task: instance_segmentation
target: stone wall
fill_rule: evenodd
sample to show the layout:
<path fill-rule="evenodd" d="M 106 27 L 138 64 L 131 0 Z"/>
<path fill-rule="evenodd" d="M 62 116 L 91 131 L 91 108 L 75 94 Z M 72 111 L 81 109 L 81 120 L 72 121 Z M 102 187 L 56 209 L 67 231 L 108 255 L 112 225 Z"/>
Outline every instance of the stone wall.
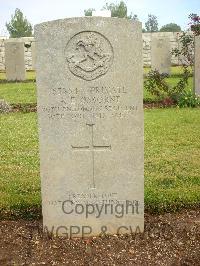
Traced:
<path fill-rule="evenodd" d="M 4 70 L 5 68 L 5 53 L 4 40 L 7 38 L 0 37 L 0 70 Z"/>
<path fill-rule="evenodd" d="M 179 46 L 178 45 L 177 32 L 173 33 L 174 32 L 158 32 L 154 33 L 143 33 L 143 58 L 144 66 L 151 66 L 151 40 L 153 35 L 162 38 L 168 38 L 170 39 L 170 43 L 171 49 L 172 49 Z M 25 59 L 26 69 L 28 70 L 32 70 L 32 58 L 31 53 L 32 55 L 31 48 L 31 43 L 34 42 L 34 37 L 23 37 L 25 38 L 15 39 L 15 41 L 23 41 L 25 44 Z M 0 37 L 0 70 L 5 70 L 5 50 L 4 45 L 5 41 L 13 41 L 13 39 L 8 39 L 5 37 Z M 173 57 L 172 55 L 171 60 L 172 65 L 178 65 L 179 63 L 178 59 Z"/>

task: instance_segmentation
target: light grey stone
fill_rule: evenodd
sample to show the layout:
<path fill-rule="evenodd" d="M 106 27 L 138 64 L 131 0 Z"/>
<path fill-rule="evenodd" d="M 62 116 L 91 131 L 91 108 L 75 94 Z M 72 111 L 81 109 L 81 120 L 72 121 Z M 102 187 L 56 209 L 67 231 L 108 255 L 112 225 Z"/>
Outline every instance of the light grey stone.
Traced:
<path fill-rule="evenodd" d="M 36 58 L 36 51 L 35 46 L 35 42 L 34 40 L 31 44 L 31 49 L 32 63 L 32 70 L 35 70 Z"/>
<path fill-rule="evenodd" d="M 194 74 L 195 80 L 195 93 L 200 96 L 200 36 L 196 36 L 195 39 L 195 76 Z"/>
<path fill-rule="evenodd" d="M 28 49 L 26 53 L 26 56 L 29 58 L 31 58 L 32 55 L 30 50 Z"/>
<path fill-rule="evenodd" d="M 4 99 L 0 99 L 0 113 L 7 113 L 12 111 L 12 108 L 9 103 L 7 103 Z"/>
<path fill-rule="evenodd" d="M 161 36 L 160 37 L 156 36 L 152 36 L 151 45 L 151 69 L 154 70 L 158 70 L 160 74 L 161 73 L 165 73 L 169 74 L 170 73 L 171 59 L 170 46 L 170 42 L 169 38 L 165 38 Z"/>
<path fill-rule="evenodd" d="M 143 206 L 143 168 L 144 164 L 143 157 L 143 77 L 142 54 L 142 36 L 141 23 L 123 19 L 95 17 L 86 17 L 60 20 L 39 24 L 35 28 L 37 59 L 36 66 L 37 82 L 41 172 L 42 188 L 43 223 L 53 234 L 75 236 L 83 236 L 84 226 L 89 226 L 92 231 L 87 235 L 98 235 L 105 229 L 110 234 L 134 232 L 137 226 L 142 232 L 144 227 Z M 75 213 L 76 204 L 82 204 L 77 210 L 81 212 L 82 205 L 85 211 L 81 214 Z M 86 207 L 92 212 L 94 207 L 95 212 L 86 216 Z M 124 212 L 129 211 L 119 218 L 120 209 L 124 208 Z M 103 208 L 99 218 L 97 208 Z M 73 213 L 65 214 L 73 208 Z M 70 228 L 75 234 L 70 235 Z M 132 206 L 126 206 L 132 202 Z"/>
<path fill-rule="evenodd" d="M 6 40 L 5 45 L 5 60 L 6 74 L 7 80 L 11 81 L 18 80 L 25 80 L 26 77 L 24 55 L 24 43 L 22 42 L 13 42 L 9 41 L 8 43 Z"/>

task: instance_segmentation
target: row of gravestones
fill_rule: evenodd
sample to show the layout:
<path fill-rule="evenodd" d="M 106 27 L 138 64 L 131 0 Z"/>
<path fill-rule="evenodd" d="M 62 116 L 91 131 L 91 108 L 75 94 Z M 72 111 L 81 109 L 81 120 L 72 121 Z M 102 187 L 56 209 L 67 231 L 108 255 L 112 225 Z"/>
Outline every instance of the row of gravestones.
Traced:
<path fill-rule="evenodd" d="M 25 80 L 25 71 L 24 46 L 24 42 L 15 41 L 5 42 L 5 61 L 6 75 L 8 80 Z M 171 59 L 171 52 L 170 39 L 166 37 L 164 38 L 158 38 L 157 36 L 153 36 L 151 42 L 151 64 L 153 69 L 157 69 L 162 73 L 170 73 Z M 36 55 L 35 50 L 35 42 L 31 42 L 32 67 L 32 69 L 35 69 L 35 59 Z"/>
<path fill-rule="evenodd" d="M 24 42 L 17 42 L 11 41 L 13 42 L 5 42 L 5 58 L 6 74 L 7 80 L 25 80 L 26 76 L 25 62 L 24 55 Z M 170 40 L 169 38 L 159 38 L 155 37 L 152 37 L 151 44 L 151 68 L 156 69 L 161 73 L 165 73 L 170 74 L 171 61 Z M 199 45 L 199 39 L 200 38 L 196 37 L 195 48 L 195 84 L 196 92 L 200 95 L 200 90 L 198 85 L 199 83 L 199 77 L 198 73 L 199 65 L 199 51 L 198 53 Z M 35 61 L 36 57 L 35 46 L 35 42 L 31 42 L 32 66 L 33 69 L 35 69 Z"/>
<path fill-rule="evenodd" d="M 178 40 L 178 34 L 180 33 L 174 32 L 156 32 L 152 33 L 142 33 L 143 43 L 143 62 L 145 67 L 147 67 L 151 66 L 151 41 L 153 37 L 161 39 L 165 38 L 169 38 L 170 42 L 170 47 L 172 51 L 172 49 L 180 47 L 181 44 Z M 35 40 L 34 37 L 24 37 L 15 39 L 14 40 L 24 42 L 25 46 L 25 60 L 26 70 L 32 70 L 32 66 L 31 45 Z M 0 38 L 0 71 L 4 71 L 5 69 L 5 42 L 12 41 L 13 41 L 13 39 L 12 38 L 8 39 L 1 37 Z M 180 65 L 182 64 L 181 60 L 180 60 L 173 55 L 171 55 L 171 64 L 174 65 Z"/>
<path fill-rule="evenodd" d="M 144 174 L 143 103 L 143 73 L 142 38 L 142 26 L 140 22 L 114 18 L 92 17 L 88 18 L 84 17 L 52 21 L 36 25 L 35 30 L 37 58 L 36 63 L 40 152 L 40 161 L 42 192 L 42 206 L 44 230 L 48 230 L 55 235 L 63 235 L 70 237 L 97 235 L 107 233 L 113 234 L 120 233 L 133 233 L 137 230 L 142 232 L 144 228 Z M 155 50 L 151 51 L 155 54 L 156 67 L 164 62 L 164 71 L 166 72 L 168 62 L 167 43 L 155 40 Z M 196 85 L 199 89 L 200 53 L 200 39 L 196 38 L 196 58 L 195 67 Z"/>

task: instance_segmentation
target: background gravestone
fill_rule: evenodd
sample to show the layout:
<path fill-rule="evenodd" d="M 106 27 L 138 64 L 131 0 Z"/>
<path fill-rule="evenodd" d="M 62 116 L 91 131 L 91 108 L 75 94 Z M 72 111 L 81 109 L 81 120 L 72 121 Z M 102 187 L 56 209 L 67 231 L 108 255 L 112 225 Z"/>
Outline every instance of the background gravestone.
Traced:
<path fill-rule="evenodd" d="M 22 42 L 12 42 L 8 41 L 10 42 L 5 42 L 5 60 L 6 76 L 7 80 L 12 81 L 19 80 L 17 81 L 24 80 L 25 80 L 26 76 L 25 66 L 24 53 L 24 43 Z"/>
<path fill-rule="evenodd" d="M 31 44 L 31 50 L 32 64 L 32 70 L 35 70 L 36 60 L 36 54 L 35 45 L 35 41 L 32 41 Z"/>
<path fill-rule="evenodd" d="M 170 42 L 169 38 L 160 38 L 152 36 L 151 45 L 151 69 L 154 70 L 158 70 L 160 74 L 161 73 L 165 73 L 169 74 L 170 72 L 171 61 L 170 46 Z"/>
<path fill-rule="evenodd" d="M 195 39 L 195 93 L 198 95 L 200 95 L 200 36 L 196 36 Z"/>
<path fill-rule="evenodd" d="M 118 18 L 87 17 L 60 20 L 39 24 L 35 28 L 37 59 L 36 66 L 37 74 L 40 151 L 42 187 L 43 217 L 43 224 L 55 234 L 69 234 L 71 227 L 76 227 L 76 236 L 81 236 L 83 226 L 89 227 L 89 235 L 97 235 L 104 231 L 111 233 L 123 232 L 130 233 L 130 227 L 134 231 L 137 225 L 142 232 L 144 226 L 143 207 L 143 112 L 143 77 L 142 54 L 142 34 L 141 23 Z M 85 211 L 78 214 L 75 210 L 77 204 L 81 204 L 78 211 L 81 212 L 81 206 L 86 209 L 89 203 L 99 207 L 109 205 L 107 212 L 103 210 L 99 218 L 96 212 L 86 217 Z M 115 213 L 126 206 L 129 202 L 133 204 L 120 219 Z M 114 213 L 110 213 L 113 206 Z M 65 214 L 70 210 L 72 214 Z"/>

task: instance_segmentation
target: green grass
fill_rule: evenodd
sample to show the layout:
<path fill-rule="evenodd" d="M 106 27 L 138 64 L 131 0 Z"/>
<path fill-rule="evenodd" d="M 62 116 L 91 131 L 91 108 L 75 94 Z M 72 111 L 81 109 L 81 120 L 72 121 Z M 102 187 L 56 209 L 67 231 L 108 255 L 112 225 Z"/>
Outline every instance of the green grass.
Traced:
<path fill-rule="evenodd" d="M 18 213 L 23 213 L 23 210 L 26 210 L 34 208 L 39 209 L 40 203 L 40 193 L 39 170 L 38 141 L 36 119 L 36 113 L 30 113 L 26 114 L 18 113 L 0 115 L 0 130 L 1 134 L 0 147 L 1 152 L 0 155 L 1 162 L 0 173 L 0 209 L 7 211 L 13 211 L 16 216 Z M 28 210 L 27 215 L 30 214 Z"/>
<path fill-rule="evenodd" d="M 199 137 L 200 123 L 200 109 L 183 109 L 173 108 L 175 109 L 149 110 L 145 110 L 145 197 L 146 207 L 152 210 L 159 211 L 165 210 L 169 211 L 173 209 L 175 210 L 183 206 L 190 206 L 200 204 L 200 141 Z"/>
<path fill-rule="evenodd" d="M 18 103 L 22 104 L 27 103 L 36 103 L 36 84 L 33 82 L 23 83 L 19 82 L 21 83 L 0 83 L 0 99 L 3 99 L 10 103 L 14 104 Z"/>
<path fill-rule="evenodd" d="M 147 210 L 158 212 L 167 211 L 174 211 L 182 207 L 198 206 L 200 199 L 200 140 L 199 136 L 200 128 L 200 109 L 182 109 L 172 108 L 170 109 L 159 109 L 145 110 L 145 204 Z M 37 129 L 37 119 L 35 113 L 12 113 L 8 114 L 0 115 L 0 129 L 1 133 L 0 146 L 1 153 L 0 180 L 0 198 L 1 218 L 8 218 L 16 216 L 29 218 L 28 217 L 40 215 L 41 203 L 40 189 L 39 166 L 38 138 Z"/>
<path fill-rule="evenodd" d="M 0 99 L 3 99 L 8 102 L 12 104 L 16 104 L 21 103 L 19 104 L 32 103 L 36 103 L 36 89 L 35 76 L 35 72 L 31 71 L 30 71 L 28 72 L 27 73 L 27 78 L 26 82 L 6 82 L 5 77 L 5 73 L 0 73 Z"/>

